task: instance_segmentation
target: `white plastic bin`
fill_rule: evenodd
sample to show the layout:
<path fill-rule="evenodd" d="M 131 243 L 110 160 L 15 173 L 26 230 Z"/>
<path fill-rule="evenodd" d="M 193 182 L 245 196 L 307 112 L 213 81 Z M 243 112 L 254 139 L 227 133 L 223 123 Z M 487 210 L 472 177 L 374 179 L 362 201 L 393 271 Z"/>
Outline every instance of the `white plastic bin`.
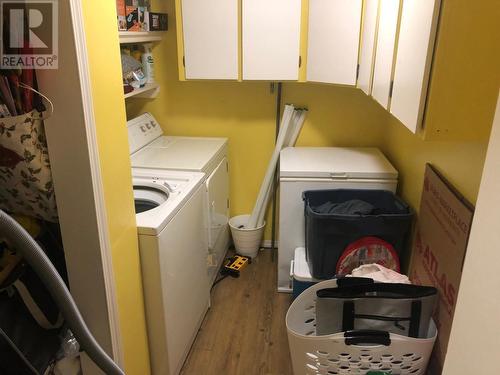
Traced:
<path fill-rule="evenodd" d="M 315 279 L 312 277 L 306 260 L 305 249 L 304 247 L 298 247 L 295 251 L 294 259 L 291 266 L 292 290 L 292 294 L 294 299 L 304 291 L 316 283 L 320 282 L 322 280 Z"/>
<path fill-rule="evenodd" d="M 315 325 L 315 313 L 316 293 L 318 289 L 337 287 L 337 280 L 327 280 L 314 285 L 309 288 L 297 297 L 288 310 L 286 317 L 286 324 L 294 374 L 298 375 L 335 374 L 365 374 L 371 370 L 385 371 L 391 373 L 405 375 L 424 375 L 437 335 L 437 328 L 432 321 L 426 339 L 417 339 L 390 333 L 386 335 L 386 345 L 380 344 L 364 344 L 350 343 L 346 338 L 345 333 L 340 333 L 322 336 L 316 336 Z"/>
<path fill-rule="evenodd" d="M 260 248 L 263 234 L 266 222 L 264 222 L 262 226 L 254 229 L 247 229 L 245 227 L 251 215 L 240 215 L 234 217 L 229 220 L 229 224 L 233 240 L 237 253 L 241 255 L 253 258 L 256 257 Z"/>

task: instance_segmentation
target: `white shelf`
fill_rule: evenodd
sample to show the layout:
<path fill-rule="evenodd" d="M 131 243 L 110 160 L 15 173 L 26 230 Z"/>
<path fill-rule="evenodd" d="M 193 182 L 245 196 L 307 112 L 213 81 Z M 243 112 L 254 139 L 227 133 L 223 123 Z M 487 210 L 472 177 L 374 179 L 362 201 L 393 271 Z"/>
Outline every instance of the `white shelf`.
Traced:
<path fill-rule="evenodd" d="M 124 95 L 125 99 L 133 97 L 140 98 L 155 98 L 158 94 L 160 90 L 160 86 L 156 83 L 151 83 L 153 84 L 146 84 L 144 87 L 136 89 Z"/>
<path fill-rule="evenodd" d="M 160 31 L 144 32 L 146 31 L 120 31 L 119 36 L 120 44 L 129 44 L 149 42 L 154 42 L 161 41 L 164 32 Z"/>

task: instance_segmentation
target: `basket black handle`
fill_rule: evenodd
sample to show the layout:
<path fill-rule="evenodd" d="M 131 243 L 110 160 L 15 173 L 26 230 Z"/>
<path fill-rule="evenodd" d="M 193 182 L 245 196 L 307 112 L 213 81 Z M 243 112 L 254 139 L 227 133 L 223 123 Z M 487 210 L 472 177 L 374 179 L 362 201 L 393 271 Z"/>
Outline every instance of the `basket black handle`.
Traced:
<path fill-rule="evenodd" d="M 377 344 L 386 346 L 390 346 L 391 342 L 390 336 L 389 332 L 385 331 L 375 330 L 351 330 L 344 333 L 345 340 L 345 344 L 348 345 L 373 344 Z"/>
<path fill-rule="evenodd" d="M 341 277 L 337 279 L 337 286 L 338 288 L 355 286 L 360 285 L 374 284 L 374 280 L 370 278 L 360 277 Z"/>

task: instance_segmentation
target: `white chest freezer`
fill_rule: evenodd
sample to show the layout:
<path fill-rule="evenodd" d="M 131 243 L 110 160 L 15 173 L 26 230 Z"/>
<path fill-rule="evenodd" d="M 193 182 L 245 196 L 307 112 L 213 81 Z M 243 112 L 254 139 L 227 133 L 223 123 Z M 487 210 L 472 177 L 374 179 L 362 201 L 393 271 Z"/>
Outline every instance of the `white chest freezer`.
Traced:
<path fill-rule="evenodd" d="M 305 234 L 304 203 L 302 199 L 302 193 L 307 190 L 338 189 L 377 189 L 395 192 L 397 187 L 398 173 L 383 154 L 376 148 L 351 148 L 325 147 L 319 148 L 291 147 L 282 150 L 280 158 L 280 197 L 278 259 L 278 291 L 285 292 L 291 292 L 290 266 L 296 248 L 305 246 Z"/>

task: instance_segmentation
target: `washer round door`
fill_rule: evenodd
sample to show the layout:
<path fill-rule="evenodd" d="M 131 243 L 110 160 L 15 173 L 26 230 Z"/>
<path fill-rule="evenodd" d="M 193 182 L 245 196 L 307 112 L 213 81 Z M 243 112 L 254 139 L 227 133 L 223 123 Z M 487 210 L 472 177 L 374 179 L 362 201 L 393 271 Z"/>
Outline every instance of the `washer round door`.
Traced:
<path fill-rule="evenodd" d="M 169 198 L 169 192 L 160 186 L 155 186 L 151 184 L 143 185 L 135 185 L 134 183 L 133 189 L 135 209 L 136 214 L 148 211 L 157 207 L 166 202 Z"/>

